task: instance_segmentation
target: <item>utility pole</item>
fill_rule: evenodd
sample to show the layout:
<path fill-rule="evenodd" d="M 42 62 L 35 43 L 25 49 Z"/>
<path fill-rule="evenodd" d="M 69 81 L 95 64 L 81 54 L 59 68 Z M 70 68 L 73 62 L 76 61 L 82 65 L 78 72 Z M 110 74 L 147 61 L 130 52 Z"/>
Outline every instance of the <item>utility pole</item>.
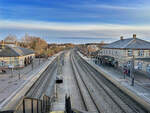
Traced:
<path fill-rule="evenodd" d="M 96 62 L 98 66 L 98 55 L 96 55 Z"/>
<path fill-rule="evenodd" d="M 40 64 L 40 56 L 39 58 L 39 66 Z"/>
<path fill-rule="evenodd" d="M 32 60 L 31 67 L 32 65 L 32 71 L 34 67 L 33 62 Z"/>
<path fill-rule="evenodd" d="M 20 74 L 20 66 L 19 68 L 19 77 L 18 75 L 19 81 L 21 77 Z"/>
<path fill-rule="evenodd" d="M 132 57 L 133 55 L 132 62 L 132 77 L 131 75 L 132 79 L 131 86 L 134 86 L 134 81 L 135 77 L 134 72 L 135 71 L 134 68 L 135 57 L 134 52 L 133 50 L 133 54 Z M 130 73 L 131 73 L 131 72 L 130 71 Z"/>
<path fill-rule="evenodd" d="M 57 59 L 57 75 L 61 74 L 60 73 L 60 56 L 58 56 Z"/>
<path fill-rule="evenodd" d="M 11 76 L 13 79 L 13 68 L 11 68 Z"/>

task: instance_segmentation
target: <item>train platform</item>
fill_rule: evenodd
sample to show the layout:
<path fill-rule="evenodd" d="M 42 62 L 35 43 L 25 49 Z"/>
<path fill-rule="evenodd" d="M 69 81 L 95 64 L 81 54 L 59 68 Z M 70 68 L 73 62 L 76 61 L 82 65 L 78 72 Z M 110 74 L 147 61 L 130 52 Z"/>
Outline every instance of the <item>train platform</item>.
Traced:
<path fill-rule="evenodd" d="M 0 87 L 1 85 L 0 90 L 0 109 L 2 109 L 8 104 L 10 100 L 12 101 L 16 100 L 15 101 L 19 100 L 23 95 L 24 97 L 24 94 L 26 90 L 27 89 L 37 80 L 40 75 L 40 73 L 42 73 L 46 68 L 59 54 L 56 55 L 46 60 L 41 60 L 39 65 L 39 62 L 35 60 L 36 64 L 35 62 L 34 66 L 33 70 L 32 70 L 30 65 L 22 70 L 19 71 L 21 71 L 20 74 L 20 78 L 19 80 L 18 74 L 16 70 L 15 69 L 12 77 L 9 72 L 3 75 L 1 73 L 0 78 Z"/>
<path fill-rule="evenodd" d="M 11 74 L 11 70 L 6 70 L 6 73 L 0 73 L 0 87 L 1 85 L 0 90 L 0 103 L 4 101 L 18 86 L 22 84 L 24 80 L 25 80 L 29 77 L 31 73 L 34 73 L 37 69 L 38 71 L 38 68 L 44 64 L 46 60 L 45 59 L 41 60 L 41 62 L 39 65 L 39 59 L 34 59 L 33 64 L 33 68 L 34 66 L 33 70 L 31 65 L 29 65 L 23 68 L 17 70 L 15 69 Z"/>
<path fill-rule="evenodd" d="M 150 80 L 147 80 L 143 79 L 143 81 L 135 80 L 134 86 L 131 86 L 131 79 L 130 77 L 126 77 L 126 79 L 124 79 L 124 75 L 118 71 L 114 70 L 116 69 L 111 69 L 107 67 L 101 66 L 98 65 L 94 63 L 91 59 L 86 57 L 87 56 L 83 56 L 80 52 L 78 52 L 80 56 L 84 59 L 92 66 L 101 73 L 108 79 L 120 88 L 126 93 L 132 97 L 134 99 L 143 105 L 150 110 L 150 92 L 149 88 L 143 86 L 144 82 L 146 83 L 146 82 Z"/>
<path fill-rule="evenodd" d="M 51 110 L 54 111 L 58 112 L 60 111 L 64 111 L 65 109 L 65 96 L 70 96 L 71 100 L 71 104 L 73 108 L 80 109 L 84 108 L 83 107 L 83 105 L 81 101 L 80 102 L 81 98 L 79 94 L 79 91 L 77 87 L 77 84 L 74 77 L 70 59 L 70 52 L 67 52 L 64 57 L 64 65 L 62 66 L 62 70 L 61 75 L 57 75 L 63 77 L 63 83 L 59 84 L 56 84 L 56 94 L 55 94 L 56 96 L 55 101 L 52 105 L 52 106 Z"/>

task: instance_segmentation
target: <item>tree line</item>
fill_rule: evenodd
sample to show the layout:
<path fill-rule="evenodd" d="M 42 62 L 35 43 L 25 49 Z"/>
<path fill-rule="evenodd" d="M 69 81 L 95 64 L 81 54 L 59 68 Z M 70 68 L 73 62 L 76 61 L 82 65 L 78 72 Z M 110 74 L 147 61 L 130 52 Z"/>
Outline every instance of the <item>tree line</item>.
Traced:
<path fill-rule="evenodd" d="M 24 37 L 22 37 L 19 41 L 15 35 L 8 35 L 4 40 L 5 43 L 10 44 L 16 44 L 18 46 L 25 48 L 31 49 L 35 52 L 35 56 L 38 57 L 48 57 L 53 55 L 63 50 L 72 48 L 76 45 L 70 43 L 64 44 L 49 44 L 43 39 L 39 37 L 35 36 L 31 36 L 27 34 L 26 33 Z"/>

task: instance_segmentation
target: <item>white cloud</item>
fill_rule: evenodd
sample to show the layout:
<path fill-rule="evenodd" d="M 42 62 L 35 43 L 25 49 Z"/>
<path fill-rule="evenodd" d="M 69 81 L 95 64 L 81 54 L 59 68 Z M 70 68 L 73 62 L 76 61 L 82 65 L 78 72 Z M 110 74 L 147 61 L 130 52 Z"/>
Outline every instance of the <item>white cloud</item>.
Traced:
<path fill-rule="evenodd" d="M 118 10 L 136 10 L 139 8 L 135 7 L 131 7 L 125 6 L 127 7 L 123 6 L 118 6 L 105 4 L 92 4 L 90 5 L 86 5 L 82 7 L 95 8 L 100 8 L 101 10 L 101 8 L 105 9 Z"/>
<path fill-rule="evenodd" d="M 83 24 L 81 23 L 68 23 L 50 22 L 34 21 L 9 21 L 0 20 L 0 28 L 12 28 L 29 29 L 38 29 L 45 30 L 43 29 L 48 30 L 57 30 L 70 31 L 74 30 L 77 31 L 96 30 L 150 30 L 150 26 L 148 25 L 126 25 L 114 24 L 96 23 L 92 24 L 86 23 L 88 24 L 84 23 Z"/>
<path fill-rule="evenodd" d="M 119 37 L 123 35 L 125 37 L 132 37 L 132 34 L 136 33 L 138 37 L 143 39 L 150 40 L 148 37 L 150 37 L 150 32 L 149 34 L 150 28 L 150 26 L 148 25 L 141 25 L 143 26 L 137 25 L 127 25 L 109 24 L 103 24 L 105 23 L 99 24 L 91 24 L 73 23 L 57 23 L 51 22 L 33 21 L 8 21 L 0 20 L 0 32 L 1 36 L 5 34 L 5 36 L 10 33 L 17 35 L 22 36 L 27 32 L 32 35 L 43 37 L 48 41 L 53 38 L 66 37 L 70 38 L 71 40 L 71 37 L 82 37 L 86 39 L 86 37 L 93 38 L 102 38 L 107 40 L 108 42 L 110 39 L 115 40 L 119 39 Z"/>

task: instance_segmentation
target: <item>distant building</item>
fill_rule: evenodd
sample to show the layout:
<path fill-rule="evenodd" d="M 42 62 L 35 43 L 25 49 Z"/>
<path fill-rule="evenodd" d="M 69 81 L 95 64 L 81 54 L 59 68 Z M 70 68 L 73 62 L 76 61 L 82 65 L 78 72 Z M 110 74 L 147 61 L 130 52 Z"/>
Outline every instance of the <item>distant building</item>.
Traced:
<path fill-rule="evenodd" d="M 31 63 L 35 55 L 33 51 L 28 49 L 19 47 L 15 45 L 12 45 L 8 44 L 10 45 L 1 44 L 0 47 L 0 68 L 7 68 L 12 67 L 16 68 L 19 67 L 23 67 Z"/>
<path fill-rule="evenodd" d="M 145 72 L 150 72 L 150 42 L 137 38 L 135 34 L 134 33 L 133 38 L 124 39 L 123 37 L 120 37 L 120 40 L 114 42 L 104 46 L 102 46 L 102 48 L 99 53 L 100 57 L 102 58 L 102 57 L 109 60 L 110 62 L 115 64 L 119 67 L 123 67 L 125 65 L 130 66 L 133 59 L 133 54 L 135 59 L 134 66 L 137 68 L 135 69 L 141 70 Z"/>
<path fill-rule="evenodd" d="M 88 45 L 87 47 L 90 52 L 94 52 L 98 50 L 99 50 L 99 49 L 97 45 Z"/>

